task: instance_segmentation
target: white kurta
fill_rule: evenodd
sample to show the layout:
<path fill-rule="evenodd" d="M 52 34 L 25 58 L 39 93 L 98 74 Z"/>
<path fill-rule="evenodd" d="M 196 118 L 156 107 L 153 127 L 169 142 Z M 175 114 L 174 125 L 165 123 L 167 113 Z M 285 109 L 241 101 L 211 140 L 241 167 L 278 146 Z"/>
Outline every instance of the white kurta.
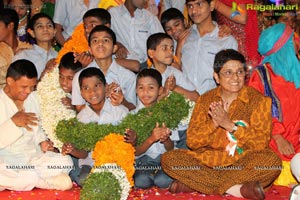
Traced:
<path fill-rule="evenodd" d="M 47 139 L 40 125 L 36 126 L 32 126 L 33 131 L 29 131 L 21 127 L 17 127 L 11 119 L 18 111 L 18 110 L 14 102 L 5 93 L 2 88 L 0 91 L 0 165 L 0 189 L 18 190 L 21 191 L 29 190 L 42 185 L 46 185 L 41 182 L 47 182 L 47 178 L 59 175 L 63 173 L 68 174 L 73 166 L 72 159 L 68 156 L 64 156 L 60 154 L 52 152 L 48 152 L 44 153 L 41 151 L 39 143 Z M 23 106 L 26 112 L 30 112 L 35 113 L 38 117 L 40 116 L 39 105 L 35 92 L 32 92 L 24 102 Z"/>

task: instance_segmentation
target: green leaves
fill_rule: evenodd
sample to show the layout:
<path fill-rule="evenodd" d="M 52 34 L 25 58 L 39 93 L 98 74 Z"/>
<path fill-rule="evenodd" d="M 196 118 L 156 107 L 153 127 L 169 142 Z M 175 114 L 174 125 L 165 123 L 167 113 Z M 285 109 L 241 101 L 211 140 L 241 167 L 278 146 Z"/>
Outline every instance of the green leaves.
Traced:
<path fill-rule="evenodd" d="M 150 135 L 152 130 L 155 126 L 157 121 L 160 125 L 164 122 L 168 128 L 172 129 L 176 128 L 181 120 L 188 115 L 189 109 L 189 104 L 185 100 L 183 96 L 177 93 L 171 93 L 168 97 L 162 100 L 156 104 L 150 107 L 141 109 L 138 113 L 134 114 L 129 114 L 123 119 L 119 125 L 115 126 L 110 124 L 100 125 L 94 123 L 86 124 L 80 123 L 77 119 L 63 120 L 59 122 L 56 128 L 56 133 L 58 138 L 63 142 L 69 142 L 73 143 L 76 147 L 80 149 L 91 150 L 93 149 L 97 141 L 101 139 L 110 133 L 116 133 L 123 134 L 126 128 L 129 128 L 135 130 L 138 136 L 138 144 L 140 144 L 147 139 Z"/>
<path fill-rule="evenodd" d="M 120 200 L 121 198 L 121 187 L 119 183 L 117 178 L 110 172 L 102 172 L 100 173 L 91 173 L 87 179 L 84 184 L 84 186 L 81 192 L 80 197 L 81 200 L 97 200 L 101 199 L 106 200 L 106 199 L 115 200 Z"/>

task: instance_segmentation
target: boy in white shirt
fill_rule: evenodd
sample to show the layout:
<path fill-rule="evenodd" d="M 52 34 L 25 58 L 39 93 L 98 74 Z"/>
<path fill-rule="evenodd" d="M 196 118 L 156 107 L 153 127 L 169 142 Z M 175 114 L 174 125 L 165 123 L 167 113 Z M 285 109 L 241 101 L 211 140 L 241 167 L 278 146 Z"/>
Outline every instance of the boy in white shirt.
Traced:
<path fill-rule="evenodd" d="M 144 8 L 147 2 L 148 1 L 142 0 L 126 0 L 122 5 L 114 7 L 109 9 L 111 16 L 111 28 L 116 34 L 118 41 L 118 49 L 116 53 L 117 57 L 132 59 L 139 61 L 141 65 L 141 69 L 147 68 L 146 60 L 147 61 L 146 41 L 149 35 L 159 32 L 164 32 L 164 31 L 157 17 Z"/>
<path fill-rule="evenodd" d="M 55 28 L 57 29 L 56 38 L 57 42 L 62 46 L 69 37 L 71 36 L 74 29 L 82 20 L 82 17 L 86 11 L 93 8 L 97 8 L 99 3 L 99 0 L 87 0 L 89 1 L 83 0 L 56 0 L 55 5 L 55 9 L 54 13 L 53 20 L 55 23 Z"/>
<path fill-rule="evenodd" d="M 200 95 L 210 90 L 216 86 L 213 76 L 213 64 L 216 53 L 224 49 L 237 49 L 237 43 L 235 39 L 231 36 L 219 38 L 219 29 L 216 22 L 215 23 L 212 19 L 211 13 L 214 9 L 215 2 L 211 0 L 186 0 L 186 4 L 189 16 L 194 23 L 191 28 L 191 34 L 187 37 L 182 49 L 182 57 L 181 55 L 182 69 L 183 73 L 192 81 L 197 88 L 197 91 Z"/>
<path fill-rule="evenodd" d="M 170 150 L 174 149 L 174 141 L 179 139 L 177 134 L 172 134 L 170 130 L 166 127 L 164 123 L 161 126 L 157 123 L 155 128 L 151 132 L 150 136 L 141 144 L 135 147 L 136 151 L 135 153 L 136 157 L 136 169 L 134 177 L 135 188 L 148 188 L 154 185 L 163 188 L 167 188 L 173 180 L 162 171 L 160 164 L 160 158 L 163 153 Z M 145 107 L 149 107 L 153 105 L 157 102 L 158 98 L 162 93 L 163 89 L 162 84 L 162 79 L 161 75 L 157 70 L 153 69 L 144 69 L 138 74 L 137 79 L 137 84 L 136 91 L 139 99 L 139 103 L 135 112 Z M 131 130 L 130 132 L 136 131 L 138 136 L 138 130 Z"/>
<path fill-rule="evenodd" d="M 94 61 L 86 67 L 93 67 L 100 68 L 103 73 L 104 74 L 108 84 L 108 89 L 107 94 L 111 101 L 113 105 L 119 105 L 121 104 L 125 106 L 130 110 L 134 109 L 136 103 L 135 84 L 135 74 L 117 64 L 115 60 L 113 60 L 112 55 L 116 50 L 117 47 L 116 42 L 116 36 L 112 30 L 104 25 L 100 25 L 95 27 L 90 33 L 88 42 L 90 47 L 90 52 L 94 57 Z M 75 105 L 77 111 L 79 111 L 85 106 L 86 102 L 82 97 L 80 93 L 80 89 L 78 79 L 81 71 L 76 73 L 72 82 L 72 104 Z"/>
<path fill-rule="evenodd" d="M 161 73 L 162 77 L 162 83 L 164 88 L 164 92 L 160 95 L 160 99 L 169 95 L 169 91 L 173 91 L 183 95 L 190 100 L 195 102 L 199 96 L 193 83 L 187 78 L 185 74 L 171 65 L 173 61 L 174 55 L 174 48 L 173 41 L 171 37 L 165 33 L 155 33 L 148 38 L 147 42 L 147 46 L 148 56 L 151 61 L 154 65 L 152 67 L 156 69 Z M 172 131 L 173 133 L 178 132 L 180 139 L 176 143 L 176 148 L 187 148 L 186 143 L 186 130 L 188 125 L 180 125 L 177 129 Z"/>
<path fill-rule="evenodd" d="M 128 114 L 128 110 L 124 105 L 113 106 L 110 101 L 110 100 L 106 98 L 106 93 L 107 87 L 105 78 L 103 74 L 99 68 L 90 67 L 83 70 L 80 74 L 79 79 L 79 83 L 82 97 L 90 104 L 87 105 L 78 113 L 77 118 L 80 122 L 84 123 L 111 124 L 116 125 Z M 76 169 L 72 173 L 72 179 L 80 185 L 82 185 L 86 177 L 90 171 L 94 164 L 92 157 L 92 153 L 85 150 L 77 149 L 73 144 L 69 143 L 64 143 L 62 150 L 62 154 L 69 154 L 79 159 L 78 167 L 81 169 Z M 74 163 L 77 162 L 76 158 Z"/>

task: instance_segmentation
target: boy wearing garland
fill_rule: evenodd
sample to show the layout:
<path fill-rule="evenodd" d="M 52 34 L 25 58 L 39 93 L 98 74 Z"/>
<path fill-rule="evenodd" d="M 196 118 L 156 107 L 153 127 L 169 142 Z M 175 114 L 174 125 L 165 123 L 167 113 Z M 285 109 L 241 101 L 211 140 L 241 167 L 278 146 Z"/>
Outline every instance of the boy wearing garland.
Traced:
<path fill-rule="evenodd" d="M 178 134 L 172 135 L 171 129 L 170 131 L 163 122 L 160 126 L 160 124 L 157 123 L 155 127 L 152 131 L 150 136 L 140 145 L 135 147 L 136 151 L 135 153 L 136 157 L 136 169 L 134 177 L 134 183 L 136 188 L 149 188 L 154 185 L 162 188 L 166 188 L 171 184 L 172 179 L 162 171 L 160 164 L 160 158 L 163 153 L 170 150 L 174 149 L 174 140 L 178 140 Z M 162 77 L 158 70 L 152 69 L 143 69 L 137 76 L 137 80 L 136 92 L 139 99 L 139 102 L 136 109 L 131 113 L 136 113 L 141 109 L 145 107 L 149 107 L 157 103 L 159 96 L 163 93 L 162 81 Z M 138 136 L 138 130 L 130 130 L 129 133 L 136 131 Z"/>
<path fill-rule="evenodd" d="M 68 94 L 66 97 L 61 99 L 63 105 L 70 109 L 76 109 L 72 106 L 71 101 L 72 85 L 72 81 L 76 72 L 78 72 L 81 68 L 82 70 L 82 64 L 79 62 L 75 62 L 74 52 L 69 52 L 66 54 L 61 58 L 59 66 L 58 65 L 59 71 L 59 83 L 64 92 Z"/>
<path fill-rule="evenodd" d="M 94 28 L 89 35 L 89 40 L 90 52 L 94 57 L 94 61 L 85 68 L 94 67 L 99 68 L 103 72 L 108 83 L 108 88 L 107 95 L 110 99 L 113 105 L 119 105 L 121 104 L 125 106 L 130 110 L 134 109 L 136 104 L 135 83 L 135 74 L 117 64 L 115 60 L 112 58 L 112 54 L 115 52 L 117 47 L 116 42 L 116 36 L 114 32 L 109 28 L 103 25 L 101 25 Z M 79 111 L 85 106 L 86 102 L 83 98 L 80 93 L 80 89 L 79 85 L 78 78 L 81 72 L 81 70 L 75 74 L 72 84 L 72 104 L 76 106 L 76 110 Z"/>
<path fill-rule="evenodd" d="M 83 109 L 78 113 L 77 118 L 80 122 L 85 123 L 110 124 L 117 125 L 128 113 L 128 109 L 122 105 L 114 106 L 109 99 L 106 98 L 106 91 L 108 86 L 105 79 L 104 75 L 100 69 L 94 67 L 90 67 L 83 70 L 80 74 L 79 79 L 79 83 L 82 97 L 90 104 Z M 63 145 L 62 152 L 64 154 L 69 154 L 79 159 L 78 168 L 81 168 L 74 171 L 72 175 L 73 180 L 81 186 L 94 164 L 92 157 L 92 153 L 84 150 L 78 149 L 70 143 L 66 143 Z M 128 133 L 125 137 L 125 142 L 135 144 L 135 135 Z"/>

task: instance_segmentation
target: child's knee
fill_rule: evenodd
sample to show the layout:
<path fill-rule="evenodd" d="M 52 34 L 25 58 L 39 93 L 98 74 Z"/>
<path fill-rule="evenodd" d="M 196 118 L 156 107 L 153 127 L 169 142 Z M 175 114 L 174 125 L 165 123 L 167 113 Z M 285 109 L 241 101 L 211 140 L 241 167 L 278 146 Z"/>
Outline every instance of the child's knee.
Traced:
<path fill-rule="evenodd" d="M 134 182 L 135 188 L 140 188 L 144 189 L 149 188 L 153 185 L 153 181 L 150 176 L 149 174 L 136 174 L 134 177 Z"/>
<path fill-rule="evenodd" d="M 156 175 L 154 179 L 154 185 L 158 186 L 160 188 L 168 188 L 173 180 L 172 178 L 171 178 L 163 172 L 162 171 Z"/>

